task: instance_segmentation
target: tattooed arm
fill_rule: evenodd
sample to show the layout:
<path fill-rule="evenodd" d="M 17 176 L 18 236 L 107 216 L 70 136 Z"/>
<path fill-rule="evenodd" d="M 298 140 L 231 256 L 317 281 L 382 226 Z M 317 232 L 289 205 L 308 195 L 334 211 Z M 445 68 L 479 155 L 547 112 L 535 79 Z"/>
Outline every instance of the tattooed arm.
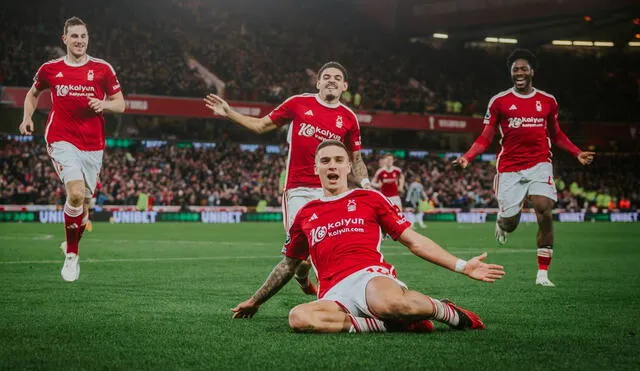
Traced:
<path fill-rule="evenodd" d="M 231 310 L 234 311 L 233 318 L 251 318 L 258 310 L 261 304 L 265 302 L 282 288 L 293 276 L 297 267 L 303 261 L 287 257 L 284 257 L 274 268 L 264 283 L 251 298 L 239 304 Z"/>
<path fill-rule="evenodd" d="M 362 155 L 360 151 L 353 151 L 353 159 L 352 172 L 356 182 L 364 188 L 372 189 L 371 183 L 368 177 L 368 170 L 366 165 L 363 160 Z"/>

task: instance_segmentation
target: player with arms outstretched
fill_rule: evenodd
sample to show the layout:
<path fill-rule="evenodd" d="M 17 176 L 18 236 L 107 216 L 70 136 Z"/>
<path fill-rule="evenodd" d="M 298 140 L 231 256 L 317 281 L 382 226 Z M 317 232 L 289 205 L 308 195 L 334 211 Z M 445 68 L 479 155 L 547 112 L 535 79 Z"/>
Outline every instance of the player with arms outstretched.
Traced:
<path fill-rule="evenodd" d="M 404 187 L 405 179 L 404 175 L 399 167 L 394 166 L 394 156 L 390 153 L 385 153 L 382 159 L 383 166 L 377 170 L 372 179 L 372 186 L 379 189 L 381 193 L 391 200 L 392 203 L 402 210 L 402 204 L 400 194 L 404 192 Z"/>
<path fill-rule="evenodd" d="M 508 233 L 513 232 L 519 224 L 522 206 L 527 196 L 535 210 L 539 228 L 537 235 L 537 249 L 538 269 L 536 284 L 544 286 L 555 286 L 548 278 L 548 268 L 551 262 L 554 239 L 552 225 L 552 211 L 557 198 L 552 167 L 551 143 L 568 152 L 584 165 L 591 164 L 595 153 L 582 151 L 576 147 L 561 129 L 558 120 L 558 105 L 553 95 L 532 87 L 532 79 L 537 68 L 537 60 L 534 54 L 525 49 L 516 49 L 508 58 L 507 62 L 514 86 L 494 96 L 489 102 L 484 122 L 485 126 L 483 131 L 466 153 L 455 161 L 454 165 L 464 168 L 478 155 L 484 152 L 491 143 L 497 130 L 501 133 L 501 149 L 496 162 L 497 171 L 494 186 L 499 205 L 499 212 L 496 227 L 496 238 L 500 244 L 505 244 Z"/>
<path fill-rule="evenodd" d="M 339 141 L 326 141 L 318 146 L 316 157 L 316 171 L 322 183 L 324 196 L 308 203 L 298 212 L 283 250 L 284 258 L 273 270 L 263 285 L 252 297 L 233 308 L 234 318 L 251 318 L 263 304 L 291 279 L 297 266 L 310 256 L 319 279 L 318 300 L 296 306 L 289 312 L 289 326 L 296 331 L 323 332 L 370 332 L 403 331 L 430 332 L 434 329 L 431 319 L 440 321 L 456 329 L 481 329 L 485 326 L 478 316 L 445 300 L 441 301 L 408 289 L 406 285 L 397 279 L 394 267 L 386 262 L 379 249 L 385 232 L 408 247 L 412 253 L 428 261 L 484 282 L 493 282 L 505 275 L 502 266 L 483 263 L 486 254 L 464 261 L 452 255 L 432 241 L 414 231 L 395 205 L 377 191 L 361 189 L 348 190 L 347 177 L 350 171 L 349 151 Z"/>
<path fill-rule="evenodd" d="M 259 134 L 267 132 L 290 123 L 288 143 L 289 147 L 286 171 L 286 181 L 283 197 L 283 221 L 287 234 L 299 209 L 309 201 L 322 197 L 321 185 L 314 171 L 314 153 L 319 143 L 329 139 L 334 139 L 344 143 L 349 150 L 354 162 L 353 173 L 356 181 L 365 188 L 371 188 L 371 183 L 361 153 L 361 137 L 359 123 L 354 112 L 339 101 L 340 97 L 348 88 L 346 68 L 336 62 L 328 62 L 318 70 L 317 94 L 304 94 L 292 96 L 267 115 L 261 118 L 250 117 L 234 111 L 225 100 L 214 94 L 209 94 L 205 99 L 205 105 L 217 115 L 225 117 Z M 314 295 L 318 292 L 308 276 L 311 264 L 307 262 L 300 265 L 296 274 L 296 280 L 306 294 Z"/>
<path fill-rule="evenodd" d="M 46 62 L 38 70 L 34 78 L 34 83 L 25 98 L 23 120 L 19 127 L 21 134 L 32 134 L 34 126 L 32 119 L 41 92 L 46 89 L 51 89 L 52 108 L 48 116 L 45 132 L 45 141 L 56 172 L 64 184 L 67 196 L 64 208 L 64 216 L 66 240 L 61 246 L 65 253 L 65 260 L 61 273 L 63 280 L 71 282 L 78 279 L 80 271 L 78 249 L 79 243 L 88 222 L 88 205 L 95 189 L 102 164 L 103 150 L 105 146 L 104 112 L 123 112 L 125 108 L 124 98 L 114 69 L 106 61 L 89 56 L 86 52 L 89 41 L 88 27 L 80 18 L 72 17 L 65 22 L 63 31 L 62 40 L 68 50 L 66 56 Z"/>

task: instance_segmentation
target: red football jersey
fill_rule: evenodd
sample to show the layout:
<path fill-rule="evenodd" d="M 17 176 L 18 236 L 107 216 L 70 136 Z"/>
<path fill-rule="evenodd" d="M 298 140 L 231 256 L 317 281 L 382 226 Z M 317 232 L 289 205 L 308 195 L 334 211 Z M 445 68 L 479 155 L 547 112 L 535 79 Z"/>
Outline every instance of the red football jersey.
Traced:
<path fill-rule="evenodd" d="M 389 169 L 385 167 L 378 169 L 373 178 L 373 182 L 381 182 L 380 192 L 387 197 L 399 196 L 398 186 L 399 182 L 402 172 L 400 168 L 394 166 Z"/>
<path fill-rule="evenodd" d="M 278 126 L 282 126 L 291 122 L 288 135 L 289 149 L 287 161 L 287 177 L 285 185 L 285 189 L 300 187 L 321 188 L 320 179 L 314 173 L 315 150 L 322 141 L 329 139 L 338 140 L 345 144 L 349 151 L 357 151 L 361 149 L 361 137 L 359 124 L 355 113 L 343 104 L 330 105 L 320 99 L 317 94 L 303 94 L 291 97 L 273 110 L 269 115 L 272 121 Z"/>
<path fill-rule="evenodd" d="M 34 78 L 34 85 L 37 90 L 51 89 L 52 108 L 48 116 L 45 133 L 45 141 L 49 143 L 64 141 L 71 143 L 81 150 L 92 151 L 104 149 L 105 141 L 104 118 L 102 114 L 95 113 L 89 106 L 89 97 L 103 99 L 122 91 L 114 70 L 106 61 L 88 56 L 86 62 L 79 64 L 71 64 L 64 57 L 47 62 L 40 67 Z"/>
<path fill-rule="evenodd" d="M 298 213 L 289 232 L 290 236 L 283 248 L 283 254 L 288 257 L 302 260 L 310 256 L 319 281 L 319 298 L 323 297 L 333 286 L 349 275 L 370 266 L 378 266 L 386 268 L 395 276 L 395 269 L 385 261 L 380 248 L 386 232 L 395 240 L 411 225 L 396 206 L 380 193 L 373 190 L 355 189 L 334 197 L 326 197 L 308 202 Z"/>
<path fill-rule="evenodd" d="M 551 142 L 549 131 L 556 135 L 561 132 L 558 120 L 558 105 L 554 96 L 543 91 L 535 89 L 529 95 L 521 95 L 512 88 L 502 92 L 491 98 L 484 121 L 484 125 L 492 125 L 497 127 L 501 135 L 501 149 L 498 155 L 496 166 L 499 172 L 513 172 L 529 168 L 543 162 L 551 162 L 552 155 L 551 150 Z M 570 149 L 573 154 L 577 156 L 576 148 L 571 144 L 575 149 Z"/>

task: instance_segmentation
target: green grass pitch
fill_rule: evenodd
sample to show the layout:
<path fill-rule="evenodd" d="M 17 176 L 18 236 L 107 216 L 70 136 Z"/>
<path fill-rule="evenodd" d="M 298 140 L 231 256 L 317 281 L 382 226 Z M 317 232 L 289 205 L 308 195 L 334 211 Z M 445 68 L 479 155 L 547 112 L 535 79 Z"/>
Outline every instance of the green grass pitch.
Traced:
<path fill-rule="evenodd" d="M 59 275 L 63 257 L 58 247 L 63 235 L 62 225 L 20 224 L 0 224 L 0 369 L 228 369 L 403 370 L 407 369 L 498 370 L 574 370 L 640 369 L 640 226 L 636 224 L 586 223 L 582 224 L 556 223 L 556 247 L 550 275 L 557 288 L 536 287 L 535 225 L 523 225 L 512 235 L 506 248 L 498 248 L 493 238 L 493 224 L 469 225 L 432 222 L 424 233 L 464 259 L 488 250 L 490 261 L 504 265 L 508 275 L 495 285 L 476 282 L 422 261 L 396 242 L 386 241 L 382 249 L 388 261 L 395 265 L 401 278 L 409 287 L 438 298 L 449 298 L 477 312 L 488 326 L 484 331 L 453 332 L 442 327 L 434 334 L 342 334 L 329 335 L 295 334 L 287 328 L 287 313 L 295 305 L 313 299 L 302 294 L 294 283 L 267 302 L 253 320 L 231 320 L 230 308 L 253 294 L 279 259 L 283 233 L 280 223 L 220 225 L 185 224 L 115 225 L 100 223 L 81 241 L 81 279 L 73 284 L 63 283 Z"/>

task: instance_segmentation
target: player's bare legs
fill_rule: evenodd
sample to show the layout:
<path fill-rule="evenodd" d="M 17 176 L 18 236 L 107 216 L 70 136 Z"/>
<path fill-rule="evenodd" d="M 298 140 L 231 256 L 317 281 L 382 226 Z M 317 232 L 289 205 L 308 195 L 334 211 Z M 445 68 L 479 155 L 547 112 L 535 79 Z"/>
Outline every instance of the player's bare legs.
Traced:
<path fill-rule="evenodd" d="M 345 312 L 343 308 L 334 301 L 320 301 L 298 305 L 289 312 L 289 325 L 296 332 L 317 332 L 321 333 L 336 332 L 372 332 L 405 331 L 430 332 L 434 330 L 433 326 L 429 320 L 434 319 L 447 324 L 455 329 L 483 329 L 484 325 L 477 315 L 456 306 L 451 302 L 434 299 L 418 292 L 406 289 L 390 278 L 380 276 L 372 279 L 367 285 L 366 291 L 367 305 L 370 311 L 376 315 L 377 319 L 372 318 L 356 317 Z"/>
<path fill-rule="evenodd" d="M 507 234 L 513 232 L 518 227 L 520 219 L 521 211 L 519 213 L 511 217 L 501 218 L 503 217 L 498 217 L 496 225 L 496 232 L 495 230 L 496 239 L 501 245 L 505 245 L 507 238 Z"/>
<path fill-rule="evenodd" d="M 78 252 L 78 243 L 84 229 L 83 221 L 84 217 L 85 184 L 84 180 L 72 180 L 65 184 L 67 199 L 64 208 L 64 216 L 66 241 L 65 262 L 61 272 L 63 280 L 70 282 L 78 279 L 79 275 Z"/>
<path fill-rule="evenodd" d="M 537 195 L 531 195 L 530 199 L 533 204 L 536 214 L 538 225 L 538 229 L 536 241 L 537 243 L 537 249 L 538 271 L 536 280 L 536 284 L 550 287 L 556 286 L 548 279 L 548 268 L 551 262 L 553 251 L 554 236 L 553 235 L 553 221 L 552 212 L 555 202 L 551 199 L 545 196 Z"/>
<path fill-rule="evenodd" d="M 308 303 L 301 304 L 293 308 L 289 314 L 289 324 L 292 329 L 297 332 L 319 332 L 323 333 L 340 332 L 348 332 L 352 325 L 351 319 L 335 301 L 316 301 Z"/>
<path fill-rule="evenodd" d="M 484 325 L 477 315 L 467 310 L 461 308 L 448 301 L 435 299 L 416 291 L 406 289 L 391 278 L 380 276 L 370 280 L 366 289 L 366 299 L 369 310 L 381 319 L 387 321 L 409 323 L 433 319 L 457 329 L 483 329 Z"/>

